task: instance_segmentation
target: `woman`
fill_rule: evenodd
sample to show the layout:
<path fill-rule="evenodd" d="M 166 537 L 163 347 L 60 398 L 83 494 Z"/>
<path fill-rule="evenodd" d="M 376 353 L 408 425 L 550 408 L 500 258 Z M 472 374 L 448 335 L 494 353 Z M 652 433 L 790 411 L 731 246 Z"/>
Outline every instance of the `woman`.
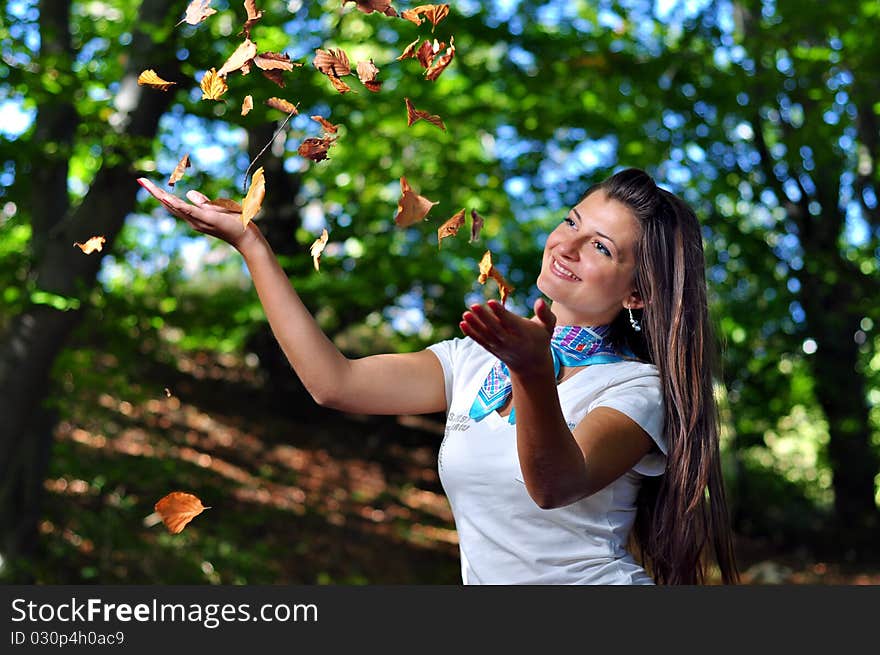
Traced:
<path fill-rule="evenodd" d="M 712 346 L 701 235 L 695 214 L 681 199 L 657 186 L 645 171 L 627 168 L 589 189 L 547 238 L 537 287 L 553 302 L 536 301 L 532 319 L 518 317 L 493 300 L 465 311 L 459 326 L 465 336 L 435 344 L 420 352 L 346 359 L 323 333 L 297 295 L 255 223 L 242 230 L 239 214 L 208 205 L 206 196 L 189 191 L 190 205 L 141 178 L 139 182 L 174 214 L 199 231 L 223 239 L 242 253 L 276 338 L 304 385 L 319 404 L 348 412 L 382 414 L 447 413 L 447 426 L 439 457 L 440 478 L 448 496 L 459 536 L 464 584 L 694 584 L 706 582 L 708 567 L 713 559 L 725 584 L 738 581 L 720 466 L 717 417 L 710 370 Z"/>

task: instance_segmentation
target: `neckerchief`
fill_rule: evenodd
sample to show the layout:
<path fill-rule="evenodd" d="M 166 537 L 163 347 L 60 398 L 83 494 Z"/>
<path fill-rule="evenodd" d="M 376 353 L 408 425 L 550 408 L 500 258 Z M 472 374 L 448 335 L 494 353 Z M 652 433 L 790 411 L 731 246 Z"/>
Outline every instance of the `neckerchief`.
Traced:
<path fill-rule="evenodd" d="M 610 325 L 593 327 L 571 326 L 555 326 L 550 345 L 555 377 L 558 378 L 561 366 L 576 367 L 617 362 L 624 359 L 607 339 Z M 478 421 L 505 405 L 512 392 L 509 370 L 504 362 L 498 360 L 485 379 L 469 412 L 470 417 Z M 515 413 L 511 410 L 508 420 L 510 424 L 515 424 Z"/>

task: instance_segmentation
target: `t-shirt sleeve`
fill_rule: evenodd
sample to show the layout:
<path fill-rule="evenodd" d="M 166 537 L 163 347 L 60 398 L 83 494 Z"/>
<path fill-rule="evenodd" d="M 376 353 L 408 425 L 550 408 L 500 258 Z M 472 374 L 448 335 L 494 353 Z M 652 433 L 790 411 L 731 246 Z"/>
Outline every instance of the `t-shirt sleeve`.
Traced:
<path fill-rule="evenodd" d="M 657 373 L 631 377 L 610 385 L 598 395 L 589 407 L 589 412 L 598 407 L 608 407 L 621 412 L 637 423 L 655 443 L 660 452 L 653 451 L 644 456 L 633 468 L 636 472 L 649 476 L 656 476 L 664 473 L 666 464 L 667 446 L 663 432 L 664 424 L 663 399 L 661 384 Z"/>
<path fill-rule="evenodd" d="M 447 412 L 449 411 L 451 405 L 454 379 L 454 364 L 456 352 L 461 342 L 460 338 L 445 340 L 428 346 L 427 350 L 431 351 L 438 359 L 443 370 L 445 385 Z"/>

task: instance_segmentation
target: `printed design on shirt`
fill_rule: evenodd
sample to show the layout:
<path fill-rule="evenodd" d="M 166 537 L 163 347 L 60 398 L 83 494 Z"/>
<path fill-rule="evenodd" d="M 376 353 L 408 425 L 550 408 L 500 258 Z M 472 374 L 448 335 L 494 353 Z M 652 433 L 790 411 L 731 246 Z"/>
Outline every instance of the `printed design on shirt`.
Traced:
<path fill-rule="evenodd" d="M 442 470 L 443 464 L 443 454 L 447 439 L 452 432 L 464 432 L 471 428 L 473 421 L 467 414 L 461 414 L 450 411 L 447 415 L 447 419 L 444 433 L 444 437 L 439 450 L 438 457 L 438 465 Z"/>

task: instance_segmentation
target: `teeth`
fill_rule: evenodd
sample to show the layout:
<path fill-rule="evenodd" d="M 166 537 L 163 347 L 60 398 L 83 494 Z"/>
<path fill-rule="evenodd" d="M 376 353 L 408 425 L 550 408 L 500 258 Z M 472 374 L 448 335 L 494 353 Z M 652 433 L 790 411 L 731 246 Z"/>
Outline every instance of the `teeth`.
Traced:
<path fill-rule="evenodd" d="M 555 270 L 559 273 L 573 280 L 581 280 L 570 271 L 561 266 L 554 258 L 552 265 Z"/>

